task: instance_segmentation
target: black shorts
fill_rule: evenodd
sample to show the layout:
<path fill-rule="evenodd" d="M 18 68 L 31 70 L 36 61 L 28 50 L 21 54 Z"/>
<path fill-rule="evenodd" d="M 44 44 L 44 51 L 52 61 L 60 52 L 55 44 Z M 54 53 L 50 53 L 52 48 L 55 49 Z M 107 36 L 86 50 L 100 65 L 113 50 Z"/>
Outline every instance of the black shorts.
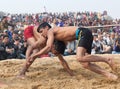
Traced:
<path fill-rule="evenodd" d="M 87 51 L 87 53 L 91 54 L 91 50 L 92 46 L 93 38 L 92 32 L 87 28 L 77 28 L 80 30 L 78 40 L 78 47 L 84 47 Z"/>

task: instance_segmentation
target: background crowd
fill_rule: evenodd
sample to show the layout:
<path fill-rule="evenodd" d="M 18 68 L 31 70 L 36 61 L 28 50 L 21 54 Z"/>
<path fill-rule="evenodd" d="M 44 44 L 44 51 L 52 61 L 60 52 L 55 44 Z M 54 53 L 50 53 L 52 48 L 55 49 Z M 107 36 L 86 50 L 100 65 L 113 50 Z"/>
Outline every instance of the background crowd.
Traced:
<path fill-rule="evenodd" d="M 53 27 L 57 26 L 61 27 L 68 26 L 99 26 L 116 24 L 120 24 L 120 19 L 114 19 L 107 14 L 107 11 L 102 12 L 104 13 L 94 12 L 75 12 L 57 13 L 46 13 L 48 12 L 33 14 L 7 14 L 4 16 L 0 16 L 0 60 L 7 59 L 13 59 L 11 58 L 18 59 L 24 59 L 25 57 L 25 53 L 27 48 L 27 44 L 25 40 L 24 41 L 24 37 L 23 33 L 25 28 L 29 25 L 38 25 L 43 22 L 48 22 Z M 92 48 L 92 54 L 102 54 L 106 53 L 119 54 L 120 52 L 120 26 L 112 26 L 114 27 L 98 28 L 92 28 L 93 37 L 94 37 Z M 77 39 L 76 41 L 68 42 L 68 44 L 66 47 L 66 49 L 64 55 L 72 55 L 76 53 L 76 47 Z M 51 52 L 44 56 L 54 56 Z"/>

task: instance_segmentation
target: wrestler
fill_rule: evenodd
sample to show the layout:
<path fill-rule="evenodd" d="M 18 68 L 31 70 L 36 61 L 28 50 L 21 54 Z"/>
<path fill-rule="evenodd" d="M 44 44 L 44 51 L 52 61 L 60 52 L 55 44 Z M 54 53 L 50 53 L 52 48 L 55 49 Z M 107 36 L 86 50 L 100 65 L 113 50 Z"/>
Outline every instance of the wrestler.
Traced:
<path fill-rule="evenodd" d="M 76 55 L 77 60 L 81 63 L 83 67 L 90 70 L 94 72 L 102 75 L 108 78 L 109 79 L 114 80 L 118 79 L 118 76 L 112 73 L 108 72 L 97 65 L 93 63 L 90 62 L 103 62 L 107 64 L 113 69 L 114 69 L 114 64 L 111 58 L 102 57 L 93 55 L 90 55 L 91 51 L 91 49 L 93 38 L 91 30 L 87 28 L 81 28 L 73 26 L 65 27 L 56 27 L 51 29 L 47 29 L 48 25 L 49 24 L 45 22 L 43 23 L 39 26 L 38 32 L 44 37 L 47 38 L 47 42 L 45 47 L 35 54 L 30 56 L 29 59 L 32 61 L 34 61 L 37 56 L 38 58 L 38 56 L 48 52 L 51 50 L 53 42 L 54 42 L 54 38 L 55 40 L 64 41 L 66 43 L 68 41 L 72 41 L 77 39 L 78 41 L 78 43 Z"/>
<path fill-rule="evenodd" d="M 29 61 L 31 60 L 28 58 L 30 55 L 34 55 L 34 53 L 35 53 L 46 45 L 46 37 L 41 36 L 40 33 L 37 32 L 37 29 L 39 29 L 39 27 L 28 26 L 25 30 L 24 32 L 24 36 L 27 41 L 28 45 L 28 47 L 26 53 L 26 59 L 27 59 L 25 64 L 20 72 L 20 73 L 17 77 L 23 78 L 24 80 L 26 71 L 28 71 L 29 66 L 31 65 L 33 61 Z M 64 59 L 61 54 L 63 54 L 64 49 L 65 50 L 65 46 L 64 42 L 61 42 L 57 41 L 58 44 L 54 44 L 54 45 L 52 46 L 56 48 L 52 48 L 54 49 L 50 51 L 54 52 L 55 55 L 58 56 L 59 59 L 61 63 L 67 72 L 72 76 L 73 74 L 69 67 L 67 63 Z M 47 29 L 51 28 L 52 27 L 48 25 Z M 64 47 L 64 48 L 61 49 L 60 46 Z M 56 41 L 54 42 L 56 43 Z"/>
<path fill-rule="evenodd" d="M 29 56 L 33 53 L 37 52 L 38 50 L 39 49 L 35 49 L 36 48 L 40 45 L 39 44 L 41 44 L 45 42 L 44 40 L 45 40 L 41 35 L 41 39 L 40 40 L 36 38 L 40 38 L 40 35 L 37 31 L 37 26 L 28 26 L 29 27 L 25 28 L 24 33 L 25 42 L 26 40 L 28 45 L 26 53 L 26 58 L 27 60 Z M 40 43 L 40 42 L 41 42 L 42 43 Z M 34 47 L 34 50 L 33 49 Z"/>

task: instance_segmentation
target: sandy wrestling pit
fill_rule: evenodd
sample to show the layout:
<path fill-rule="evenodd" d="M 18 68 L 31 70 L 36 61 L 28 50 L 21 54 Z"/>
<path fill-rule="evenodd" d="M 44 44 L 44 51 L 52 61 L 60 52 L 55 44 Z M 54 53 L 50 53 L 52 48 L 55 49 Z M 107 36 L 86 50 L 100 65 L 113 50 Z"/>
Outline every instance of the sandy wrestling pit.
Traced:
<path fill-rule="evenodd" d="M 69 76 L 69 75 L 63 68 L 59 61 L 56 57 L 52 58 L 46 57 L 48 58 L 39 58 L 35 60 L 35 61 L 29 69 L 29 72 L 27 72 L 27 77 L 24 79 L 22 79 L 16 78 L 16 76 L 19 72 L 19 71 L 22 67 L 23 63 L 24 65 L 25 60 L 14 59 L 10 60 L 0 61 L 0 80 L 3 84 L 4 83 L 8 85 L 4 87 L 1 87 L 0 89 L 120 89 L 120 55 L 115 55 L 105 54 L 99 56 L 108 56 L 113 57 L 113 61 L 115 61 L 117 68 L 116 76 L 117 74 L 119 77 L 117 81 L 111 81 L 106 78 L 102 76 L 92 72 L 88 70 L 83 68 L 75 58 L 75 56 L 68 56 L 64 57 L 66 61 L 67 61 L 75 76 Z M 108 71 L 112 72 L 110 68 L 107 64 L 103 63 L 95 63 L 97 64 L 104 68 Z"/>

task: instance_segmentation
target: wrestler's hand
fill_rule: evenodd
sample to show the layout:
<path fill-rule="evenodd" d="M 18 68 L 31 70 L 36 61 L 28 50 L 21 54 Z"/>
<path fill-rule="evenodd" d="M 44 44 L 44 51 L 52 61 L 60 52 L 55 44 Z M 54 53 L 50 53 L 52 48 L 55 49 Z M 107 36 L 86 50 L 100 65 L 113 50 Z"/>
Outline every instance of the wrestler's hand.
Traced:
<path fill-rule="evenodd" d="M 33 62 L 37 57 L 38 56 L 32 55 L 29 57 L 30 62 Z"/>

